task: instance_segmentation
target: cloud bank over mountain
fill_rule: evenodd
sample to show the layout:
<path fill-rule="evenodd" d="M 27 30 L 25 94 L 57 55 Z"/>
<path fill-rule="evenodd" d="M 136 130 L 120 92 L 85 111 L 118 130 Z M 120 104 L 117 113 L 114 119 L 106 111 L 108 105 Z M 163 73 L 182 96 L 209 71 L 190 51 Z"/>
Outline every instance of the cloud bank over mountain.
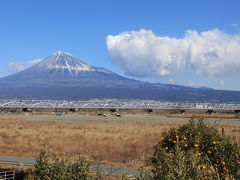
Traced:
<path fill-rule="evenodd" d="M 9 72 L 17 72 L 21 71 L 25 69 L 24 64 L 24 62 L 20 61 L 18 62 L 10 62 L 7 64 L 7 68 Z"/>
<path fill-rule="evenodd" d="M 110 35 L 106 37 L 106 44 L 112 61 L 118 63 L 124 68 L 126 75 L 138 77 L 153 77 L 162 76 L 179 73 L 184 70 L 189 70 L 207 76 L 216 76 L 220 77 L 225 76 L 234 76 L 239 75 L 240 63 L 240 35 L 236 35 L 228 34 L 218 29 L 211 30 L 202 32 L 198 32 L 194 30 L 189 30 L 185 33 L 184 37 L 179 39 L 165 36 L 157 36 L 150 30 L 140 29 L 142 30 L 125 32 L 118 35 Z"/>
<path fill-rule="evenodd" d="M 7 70 L 12 73 L 21 71 L 40 62 L 43 60 L 41 59 L 33 59 L 35 60 L 24 61 L 10 62 L 5 66 L 7 66 Z"/>

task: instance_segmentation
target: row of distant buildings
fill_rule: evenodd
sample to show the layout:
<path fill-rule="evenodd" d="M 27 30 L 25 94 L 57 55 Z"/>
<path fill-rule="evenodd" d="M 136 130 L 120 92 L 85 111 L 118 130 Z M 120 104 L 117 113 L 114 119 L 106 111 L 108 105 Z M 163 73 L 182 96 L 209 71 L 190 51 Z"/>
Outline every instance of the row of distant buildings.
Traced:
<path fill-rule="evenodd" d="M 240 104 L 222 103 L 207 103 L 187 102 L 165 102 L 150 100 L 123 100 L 109 99 L 99 100 L 79 101 L 57 100 L 27 100 L 7 99 L 0 99 L 0 107 L 11 108 L 106 108 L 139 109 L 207 109 L 240 110 Z"/>

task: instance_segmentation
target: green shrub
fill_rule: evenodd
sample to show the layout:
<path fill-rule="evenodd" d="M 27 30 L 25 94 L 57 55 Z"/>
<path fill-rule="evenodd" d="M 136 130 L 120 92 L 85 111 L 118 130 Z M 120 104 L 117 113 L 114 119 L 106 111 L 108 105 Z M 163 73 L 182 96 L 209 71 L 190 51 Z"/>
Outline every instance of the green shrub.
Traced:
<path fill-rule="evenodd" d="M 177 129 L 173 128 L 167 131 L 163 132 L 160 142 L 154 147 L 154 154 L 148 161 L 148 163 L 151 167 L 152 179 L 180 179 L 184 180 L 203 179 L 240 179 L 240 148 L 236 143 L 224 135 L 224 131 L 221 133 L 217 130 L 215 126 L 211 125 L 202 119 L 195 120 L 193 119 L 186 124 Z"/>
<path fill-rule="evenodd" d="M 35 180 L 89 180 L 94 179 L 94 175 L 90 171 L 92 167 L 92 160 L 89 156 L 85 155 L 81 155 L 76 157 L 73 157 L 70 159 L 63 156 L 49 156 L 48 152 L 42 151 L 37 159 L 37 162 L 35 166 L 35 170 L 32 175 L 33 176 Z"/>

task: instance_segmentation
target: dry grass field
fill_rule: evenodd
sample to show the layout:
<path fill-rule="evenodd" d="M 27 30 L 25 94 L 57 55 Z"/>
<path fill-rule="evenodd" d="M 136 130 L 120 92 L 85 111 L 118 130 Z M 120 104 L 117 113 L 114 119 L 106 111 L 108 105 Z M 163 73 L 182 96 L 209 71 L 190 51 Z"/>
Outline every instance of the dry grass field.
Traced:
<path fill-rule="evenodd" d="M 10 116 L 0 116 L 0 155 L 6 155 L 24 157 L 37 157 L 39 153 L 45 146 L 50 153 L 58 154 L 75 155 L 81 153 L 92 153 L 96 160 L 104 163 L 128 166 L 135 166 L 140 163 L 142 159 L 151 154 L 152 148 L 159 140 L 161 132 L 172 127 L 177 127 L 182 123 L 168 123 L 149 121 L 141 121 L 131 120 L 127 121 L 120 118 L 116 120 L 102 119 L 94 120 L 94 118 L 87 120 L 83 123 L 69 122 L 39 121 L 23 120 L 19 120 Z M 232 137 L 235 137 L 237 142 L 240 143 L 240 126 L 228 125 L 222 125 L 218 128 L 224 127 L 226 133 Z"/>

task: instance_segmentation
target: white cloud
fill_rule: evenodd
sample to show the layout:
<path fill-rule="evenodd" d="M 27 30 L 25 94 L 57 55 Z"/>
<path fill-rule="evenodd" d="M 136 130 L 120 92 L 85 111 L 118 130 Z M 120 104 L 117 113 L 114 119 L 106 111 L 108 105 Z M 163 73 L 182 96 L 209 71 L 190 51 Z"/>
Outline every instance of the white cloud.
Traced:
<path fill-rule="evenodd" d="M 218 86 L 225 86 L 225 81 L 224 80 L 220 80 L 218 83 Z"/>
<path fill-rule="evenodd" d="M 11 62 L 7 63 L 7 68 L 8 72 L 13 73 L 21 71 L 40 62 L 42 60 L 40 59 L 37 59 L 28 61 L 23 61 Z"/>
<path fill-rule="evenodd" d="M 115 36 L 111 35 L 107 36 L 106 41 L 107 46 L 111 59 L 121 65 L 124 69 L 127 75 L 138 77 L 152 77 L 163 76 L 171 74 L 175 74 L 184 70 L 191 70 L 206 76 L 231 76 L 235 75 L 239 76 L 240 62 L 240 35 L 231 35 L 216 29 L 199 33 L 197 31 L 191 30 L 187 31 L 184 37 L 179 39 L 168 37 L 157 36 L 151 31 L 142 29 L 139 31 L 124 32 Z"/>
<path fill-rule="evenodd" d="M 239 27 L 239 24 L 235 23 L 230 24 L 234 27 Z"/>
<path fill-rule="evenodd" d="M 202 87 L 203 87 L 203 84 L 202 83 L 194 82 L 189 81 L 187 84 L 188 86 L 197 88 Z"/>
<path fill-rule="evenodd" d="M 25 69 L 24 64 L 25 63 L 21 61 L 19 62 L 9 62 L 7 65 L 8 70 L 11 72 L 17 72 L 21 71 Z"/>
<path fill-rule="evenodd" d="M 34 59 L 36 60 L 31 60 L 26 63 L 30 66 L 32 66 L 42 61 L 42 59 Z"/>
<path fill-rule="evenodd" d="M 168 83 L 171 84 L 176 84 L 176 79 L 175 81 L 172 77 L 171 79 L 169 79 Z"/>

